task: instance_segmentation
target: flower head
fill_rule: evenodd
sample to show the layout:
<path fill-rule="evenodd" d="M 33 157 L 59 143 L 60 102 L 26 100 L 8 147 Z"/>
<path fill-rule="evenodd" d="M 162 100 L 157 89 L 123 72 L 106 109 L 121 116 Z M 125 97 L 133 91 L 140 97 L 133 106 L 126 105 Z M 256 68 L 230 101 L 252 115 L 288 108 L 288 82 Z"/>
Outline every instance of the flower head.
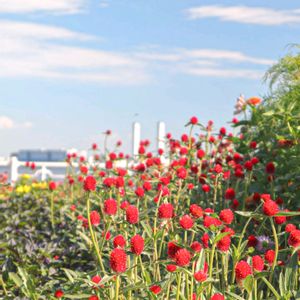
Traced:
<path fill-rule="evenodd" d="M 184 249 L 180 249 L 176 252 L 175 257 L 175 261 L 177 265 L 182 267 L 183 266 L 187 266 L 190 262 L 191 258 L 191 254 L 188 250 Z"/>
<path fill-rule="evenodd" d="M 252 271 L 251 267 L 246 261 L 242 260 L 236 264 L 235 269 L 235 273 L 237 281 L 239 281 L 244 280 L 247 276 L 252 274 Z"/>
<path fill-rule="evenodd" d="M 84 190 L 87 191 L 95 191 L 96 189 L 96 180 L 93 176 L 89 175 L 91 176 L 87 176 L 84 181 Z"/>
<path fill-rule="evenodd" d="M 161 204 L 158 210 L 158 214 L 159 218 L 168 219 L 172 218 L 174 214 L 174 209 L 172 204 L 168 203 L 164 203 L 162 204 Z"/>
<path fill-rule="evenodd" d="M 90 214 L 90 216 L 91 224 L 95 226 L 98 226 L 100 223 L 100 216 L 98 212 L 94 210 L 95 211 L 91 211 Z"/>
<path fill-rule="evenodd" d="M 185 216 L 181 217 L 180 222 L 179 220 L 180 226 L 184 229 L 189 229 L 193 227 L 194 223 L 193 219 L 188 215 L 183 215 Z"/>
<path fill-rule="evenodd" d="M 144 248 L 144 241 L 143 237 L 137 234 L 131 238 L 131 252 L 137 255 L 139 255 L 143 252 Z"/>
<path fill-rule="evenodd" d="M 126 218 L 127 222 L 131 223 L 129 224 L 134 224 L 138 223 L 139 219 L 139 213 L 137 207 L 133 206 L 134 205 L 129 205 L 126 210 Z"/>
<path fill-rule="evenodd" d="M 300 230 L 296 230 L 298 229 L 291 231 L 290 234 L 288 241 L 288 244 L 293 247 L 295 248 L 300 246 Z"/>
<path fill-rule="evenodd" d="M 114 199 L 108 199 L 104 201 L 104 212 L 109 215 L 115 215 L 117 212 L 117 201 Z"/>
<path fill-rule="evenodd" d="M 127 265 L 126 260 L 127 262 L 127 257 L 125 252 L 124 250 L 119 248 L 116 248 L 111 252 L 110 257 L 110 265 L 112 270 L 117 273 L 122 273 L 126 271 Z"/>

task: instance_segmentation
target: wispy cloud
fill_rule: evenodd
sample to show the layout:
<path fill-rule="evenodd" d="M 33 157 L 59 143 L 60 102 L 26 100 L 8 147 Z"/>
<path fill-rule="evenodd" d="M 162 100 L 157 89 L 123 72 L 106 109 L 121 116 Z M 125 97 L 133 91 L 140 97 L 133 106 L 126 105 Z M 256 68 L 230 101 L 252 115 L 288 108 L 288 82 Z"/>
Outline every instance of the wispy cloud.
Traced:
<path fill-rule="evenodd" d="M 277 10 L 269 8 L 263 7 L 236 6 L 210 5 L 208 6 L 202 6 L 190 8 L 185 11 L 187 15 L 190 19 L 217 18 L 223 21 L 229 21 L 233 22 L 253 24 L 262 25 L 280 25 L 287 24 L 300 23 L 300 9 L 286 10 Z"/>
<path fill-rule="evenodd" d="M 204 68 L 192 66 L 188 66 L 183 69 L 183 71 L 187 74 L 199 76 L 215 77 L 232 78 L 238 78 L 255 79 L 261 79 L 264 73 L 261 71 L 242 69 L 237 69 L 215 68 Z"/>
<path fill-rule="evenodd" d="M 0 28 L 1 45 L 0 50 L 0 77 L 30 77 L 68 79 L 74 80 L 124 84 L 128 84 L 139 83 L 147 80 L 147 76 L 142 61 L 131 57 L 128 54 L 117 52 L 91 49 L 80 46 L 69 45 L 65 42 L 74 43 L 81 43 L 87 39 L 91 39 L 93 37 L 63 28 L 32 23 L 26 23 L 7 21 L 0 21 Z"/>
<path fill-rule="evenodd" d="M 23 122 L 24 123 L 18 122 L 7 116 L 2 115 L 1 117 L 0 115 L 0 129 L 5 129 L 22 128 L 31 128 L 33 125 L 33 123 L 29 121 Z"/>
<path fill-rule="evenodd" d="M 29 13 L 42 12 L 60 14 L 72 14 L 80 12 L 84 9 L 86 4 L 86 0 L 0 0 L 0 13 L 17 13 L 15 14 L 24 13 Z"/>
<path fill-rule="evenodd" d="M 172 71 L 172 73 L 181 73 L 195 76 L 218 77 L 236 78 L 261 79 L 265 69 L 266 68 L 274 63 L 274 61 L 270 59 L 250 56 L 238 51 L 234 51 L 215 49 L 174 49 L 170 51 L 161 52 L 156 50 L 156 51 L 145 51 L 135 54 L 139 57 L 149 61 L 153 64 L 160 68 L 164 67 Z"/>
<path fill-rule="evenodd" d="M 58 80 L 75 80 L 83 82 L 92 82 L 117 85 L 134 85 L 147 83 L 153 80 L 163 72 L 167 73 L 171 76 L 179 73 L 197 76 L 230 77 L 244 77 L 250 79 L 258 78 L 262 68 L 270 65 L 274 62 L 269 59 L 251 56 L 238 51 L 232 51 L 220 49 L 189 49 L 181 48 L 161 49 L 157 47 L 146 47 L 122 51 L 103 50 L 93 44 L 93 48 L 87 45 L 86 41 L 98 44 L 99 38 L 60 27 L 24 22 L 7 21 L 3 20 L 0 23 L 0 36 L 1 40 L 0 55 L 0 77 L 44 78 Z"/>

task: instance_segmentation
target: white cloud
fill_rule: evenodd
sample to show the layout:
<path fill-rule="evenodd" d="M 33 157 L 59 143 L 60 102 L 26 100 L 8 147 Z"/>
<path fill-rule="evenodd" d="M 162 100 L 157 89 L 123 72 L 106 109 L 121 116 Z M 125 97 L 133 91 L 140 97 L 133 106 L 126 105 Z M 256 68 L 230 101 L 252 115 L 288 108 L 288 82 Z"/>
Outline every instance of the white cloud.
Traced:
<path fill-rule="evenodd" d="M 106 0 L 101 0 L 99 4 L 100 7 L 102 8 L 106 8 L 110 5 L 108 1 Z"/>
<path fill-rule="evenodd" d="M 254 79 L 256 80 L 261 79 L 264 73 L 260 71 L 243 69 L 229 69 L 223 68 L 225 69 L 215 68 L 203 68 L 191 67 L 187 67 L 182 70 L 182 71 L 187 74 L 199 76 L 229 78 L 239 78 Z"/>
<path fill-rule="evenodd" d="M 288 10 L 276 10 L 271 8 L 259 7 L 235 6 L 209 5 L 211 6 L 204 6 L 194 7 L 186 10 L 187 16 L 191 19 L 198 19 L 209 18 L 213 17 L 218 18 L 222 21 L 230 21 L 234 22 L 243 23 L 263 25 L 280 25 L 287 24 L 300 23 L 300 9 Z"/>
<path fill-rule="evenodd" d="M 65 14 L 72 14 L 77 13 L 83 10 L 86 4 L 86 0 L 0 0 L 0 13 L 24 13 L 41 12 Z"/>
<path fill-rule="evenodd" d="M 10 118 L 6 116 L 0 116 L 0 129 L 10 129 L 14 127 L 15 127 L 15 125 L 14 121 Z"/>
<path fill-rule="evenodd" d="M 134 84 L 144 82 L 148 80 L 143 63 L 140 59 L 132 58 L 130 54 L 85 48 L 80 46 L 66 45 L 66 42 L 73 43 L 83 42 L 88 39 L 93 39 L 93 37 L 66 29 L 58 27 L 29 23 L 6 21 L 0 21 L 0 36 L 1 40 L 0 55 L 0 77 L 31 77 L 63 79 L 109 83 L 128 84 Z"/>
<path fill-rule="evenodd" d="M 1 117 L 0 115 L 0 129 L 4 129 L 21 128 L 30 128 L 34 125 L 32 124 L 34 123 L 27 121 L 23 123 L 19 123 L 14 120 L 11 118 L 7 116 L 2 115 Z"/>
<path fill-rule="evenodd" d="M 27 128 L 32 128 L 33 127 L 33 123 L 29 121 L 27 121 L 23 123 L 22 126 L 22 127 Z"/>
<path fill-rule="evenodd" d="M 169 68 L 174 73 L 182 73 L 196 76 L 219 77 L 255 79 L 259 79 L 262 78 L 264 71 L 261 70 L 262 65 L 265 68 L 273 64 L 274 60 L 250 56 L 238 51 L 234 51 L 214 49 L 175 49 L 168 52 L 156 52 L 152 51 L 147 53 L 146 51 L 137 54 L 137 56 L 156 64 L 160 68 Z"/>
<path fill-rule="evenodd" d="M 273 61 L 269 59 L 251 56 L 238 51 L 233 51 L 218 49 L 161 49 L 157 47 L 140 48 L 123 52 L 119 52 L 81 46 L 85 41 L 99 42 L 95 37 L 59 27 L 28 23 L 1 20 L 0 25 L 0 36 L 1 40 L 0 55 L 0 77 L 43 78 L 57 80 L 72 80 L 84 82 L 90 82 L 119 85 L 138 84 L 144 84 L 156 78 L 158 74 L 169 72 L 169 75 L 180 73 L 198 76 L 209 76 L 222 77 L 231 70 L 229 77 L 243 77 L 251 79 L 257 78 L 257 68 L 271 65 Z"/>
<path fill-rule="evenodd" d="M 76 32 L 63 28 L 54 26 L 50 26 L 33 23 L 25 22 L 17 22 L 4 20 L 0 20 L 0 34 L 1 38 L 12 39 L 16 40 L 18 39 L 49 40 L 88 40 L 95 38 L 89 35 Z"/>
<path fill-rule="evenodd" d="M 198 49 L 194 50 L 186 50 L 188 51 L 183 50 L 183 52 L 186 56 L 190 57 L 215 60 L 223 60 L 235 62 L 240 62 L 251 63 L 261 65 L 269 65 L 274 63 L 274 61 L 269 59 L 259 58 L 249 56 L 237 51 L 220 50 L 212 49 Z"/>

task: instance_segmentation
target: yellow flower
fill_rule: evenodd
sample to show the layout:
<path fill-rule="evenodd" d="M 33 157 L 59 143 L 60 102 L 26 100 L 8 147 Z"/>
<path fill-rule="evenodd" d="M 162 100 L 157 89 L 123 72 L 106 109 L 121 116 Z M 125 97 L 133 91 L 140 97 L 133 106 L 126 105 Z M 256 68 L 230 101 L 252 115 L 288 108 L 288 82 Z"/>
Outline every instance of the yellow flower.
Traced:
<path fill-rule="evenodd" d="M 18 186 L 16 189 L 16 193 L 19 194 L 23 194 L 24 193 L 24 189 L 22 185 Z"/>
<path fill-rule="evenodd" d="M 24 188 L 24 193 L 29 193 L 31 190 L 31 186 L 27 185 L 25 185 Z"/>

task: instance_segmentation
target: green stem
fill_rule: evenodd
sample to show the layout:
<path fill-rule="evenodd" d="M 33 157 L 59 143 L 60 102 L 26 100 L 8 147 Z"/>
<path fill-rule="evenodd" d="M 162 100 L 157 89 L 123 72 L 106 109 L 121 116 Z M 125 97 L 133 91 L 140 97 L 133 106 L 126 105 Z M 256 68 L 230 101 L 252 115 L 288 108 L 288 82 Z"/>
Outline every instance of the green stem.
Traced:
<path fill-rule="evenodd" d="M 210 252 L 209 267 L 209 279 L 213 278 L 212 277 L 213 264 L 214 256 L 216 245 L 215 241 L 212 246 L 211 253 Z M 209 296 L 211 293 L 212 287 L 212 283 L 210 283 L 209 288 Z"/>
<path fill-rule="evenodd" d="M 88 196 L 87 198 L 87 211 L 88 223 L 89 229 L 91 236 L 93 245 L 96 252 L 97 257 L 101 268 L 102 272 L 105 273 L 104 265 L 103 264 L 102 259 L 99 248 L 98 243 L 96 241 L 94 233 L 91 222 L 90 215 L 90 200 Z"/>
<path fill-rule="evenodd" d="M 54 196 L 52 191 L 51 196 L 50 202 L 51 216 L 51 224 L 53 231 L 54 229 Z"/>
<path fill-rule="evenodd" d="M 115 300 L 119 300 L 119 292 L 120 282 L 120 278 L 119 274 L 116 278 L 116 287 Z"/>
<path fill-rule="evenodd" d="M 181 271 L 178 276 L 177 285 L 176 300 L 179 300 L 180 298 L 180 294 L 181 280 L 181 274 L 182 276 Z"/>
<path fill-rule="evenodd" d="M 269 281 L 272 282 L 272 276 L 274 272 L 275 267 L 277 263 L 277 259 L 278 255 L 279 246 L 277 234 L 273 219 L 274 218 L 270 218 L 271 225 L 274 239 L 275 245 L 275 253 L 274 260 L 272 266 L 272 273 L 271 271 Z"/>
<path fill-rule="evenodd" d="M 239 253 L 242 241 L 243 238 L 247 228 L 249 224 L 252 219 L 252 217 L 250 217 L 246 223 L 244 227 L 240 236 L 238 245 L 237 250 L 238 255 Z M 233 284 L 235 279 L 235 268 L 236 264 L 239 259 L 239 257 L 237 257 L 232 260 L 234 260 L 233 263 L 232 275 L 232 279 L 231 283 Z"/>

